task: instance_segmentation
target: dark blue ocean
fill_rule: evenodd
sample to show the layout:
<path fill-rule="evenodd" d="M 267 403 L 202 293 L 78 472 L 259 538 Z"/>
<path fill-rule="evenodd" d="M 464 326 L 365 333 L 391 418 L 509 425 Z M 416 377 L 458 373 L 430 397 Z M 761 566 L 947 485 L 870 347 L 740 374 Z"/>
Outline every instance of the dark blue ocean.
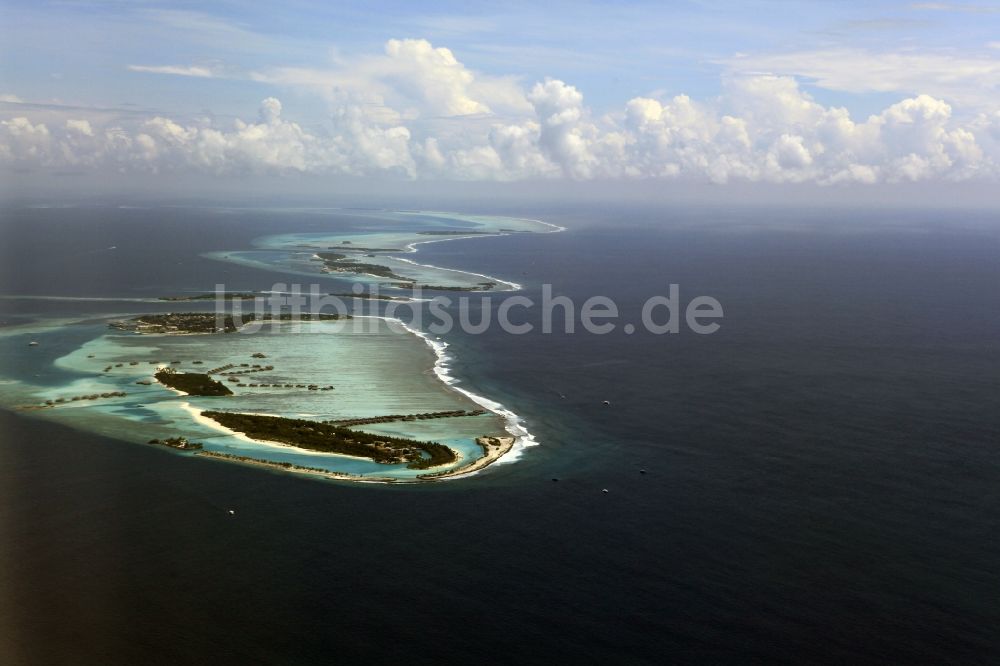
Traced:
<path fill-rule="evenodd" d="M 424 244 L 415 260 L 499 276 L 522 283 L 533 298 L 545 283 L 579 303 L 596 294 L 614 298 L 625 321 L 636 321 L 643 301 L 678 283 L 682 301 L 704 294 L 720 300 L 726 313 L 715 335 L 589 334 L 448 334 L 454 373 L 468 389 L 498 400 L 520 415 L 540 442 L 518 461 L 465 480 L 418 486 L 364 486 L 320 481 L 189 457 L 87 434 L 25 415 L 0 410 L 0 664 L 400 663 L 997 663 L 1000 653 L 1000 214 L 969 211 L 642 207 L 608 206 L 468 210 L 539 218 L 569 227 L 566 232 Z M 145 208 L 5 208 L 0 229 L 0 295 L 153 296 L 193 291 L 268 289 L 275 281 L 301 279 L 199 258 L 200 252 L 244 248 L 263 234 L 332 229 L 343 221 L 307 213 L 160 207 Z M 0 299 L 0 319 L 6 326 L 45 315 L 143 311 L 152 304 Z"/>

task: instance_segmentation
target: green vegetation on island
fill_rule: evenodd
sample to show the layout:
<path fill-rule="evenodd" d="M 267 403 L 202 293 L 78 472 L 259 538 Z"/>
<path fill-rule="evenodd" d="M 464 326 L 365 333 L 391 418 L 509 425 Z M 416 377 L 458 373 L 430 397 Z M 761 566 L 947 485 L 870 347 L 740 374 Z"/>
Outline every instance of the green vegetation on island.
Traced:
<path fill-rule="evenodd" d="M 233 394 L 231 390 L 219 381 L 213 380 L 208 374 L 194 373 L 180 373 L 168 368 L 163 368 L 153 375 L 159 382 L 169 387 L 186 393 L 193 396 L 224 396 Z"/>
<path fill-rule="evenodd" d="M 344 319 L 352 319 L 351 315 L 330 313 L 300 313 L 258 314 L 250 312 L 235 317 L 231 314 L 201 313 L 182 313 L 144 314 L 125 321 L 114 321 L 109 323 L 109 327 L 119 330 L 147 334 L 170 333 L 189 333 L 196 334 L 229 333 L 237 331 L 241 325 L 254 321 L 272 322 L 277 321 L 328 321 Z"/>
<path fill-rule="evenodd" d="M 476 292 L 481 291 L 488 291 L 494 288 L 497 283 L 493 281 L 484 281 L 472 286 L 444 285 L 416 284 L 411 282 L 403 283 L 396 283 L 391 286 L 396 288 L 403 289 L 437 291 Z"/>
<path fill-rule="evenodd" d="M 408 414 L 399 414 L 349 419 L 341 419 L 324 421 L 324 423 L 345 427 L 402 421 L 407 422 L 412 421 L 467 416 L 477 416 L 488 413 L 483 409 L 470 410 L 456 410 Z"/>
<path fill-rule="evenodd" d="M 209 300 L 215 300 L 220 298 L 224 300 L 252 300 L 258 297 L 258 294 L 253 293 L 225 292 L 219 293 L 208 293 L 193 295 L 171 296 L 162 296 L 157 299 L 161 301 L 178 302 L 196 301 Z"/>
<path fill-rule="evenodd" d="M 201 443 L 195 442 L 191 442 L 184 437 L 173 437 L 162 440 L 153 439 L 148 442 L 149 444 L 160 445 L 181 450 L 200 450 L 204 447 Z"/>
<path fill-rule="evenodd" d="M 396 280 L 409 281 L 406 277 L 398 275 L 386 266 L 375 264 L 357 262 L 350 260 L 344 254 L 329 252 L 316 253 L 317 259 L 323 263 L 325 272 L 367 274 Z"/>
<path fill-rule="evenodd" d="M 309 450 L 361 457 L 383 464 L 407 463 L 407 467 L 413 469 L 425 469 L 455 462 L 458 458 L 451 448 L 435 442 L 427 442 L 357 431 L 344 427 L 308 420 L 230 412 L 204 411 L 201 415 L 212 419 L 227 428 L 244 434 L 251 438 L 281 443 Z"/>

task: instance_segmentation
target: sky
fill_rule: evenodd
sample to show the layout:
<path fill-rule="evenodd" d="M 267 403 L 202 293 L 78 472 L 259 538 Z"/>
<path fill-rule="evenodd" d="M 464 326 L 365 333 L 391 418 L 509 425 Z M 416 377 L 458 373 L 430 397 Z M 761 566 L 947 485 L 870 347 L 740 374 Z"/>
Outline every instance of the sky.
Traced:
<path fill-rule="evenodd" d="M 139 177 L 187 177 L 206 182 L 244 177 L 321 182 L 345 178 L 408 182 L 661 182 L 721 185 L 786 184 L 879 186 L 902 183 L 977 183 L 988 189 L 1000 181 L 1000 3 L 759 1 L 733 2 L 369 2 L 193 3 L 0 0 L 0 169 L 11 177 L 40 181 L 84 174 L 111 184 Z"/>

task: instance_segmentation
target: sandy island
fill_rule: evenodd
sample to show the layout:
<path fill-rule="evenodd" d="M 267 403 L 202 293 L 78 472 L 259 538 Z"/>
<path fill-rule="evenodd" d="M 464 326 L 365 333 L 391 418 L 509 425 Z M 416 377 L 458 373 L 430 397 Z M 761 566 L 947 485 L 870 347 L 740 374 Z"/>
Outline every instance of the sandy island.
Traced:
<path fill-rule="evenodd" d="M 413 483 L 442 480 L 473 474 L 495 462 L 512 449 L 516 440 L 515 436 L 483 436 L 475 439 L 485 453 L 469 463 L 445 471 L 418 475 L 411 479 L 388 477 L 370 477 L 326 470 L 256 458 L 246 454 L 230 454 L 208 451 L 198 451 L 195 455 L 220 460 L 340 480 L 375 483 Z M 186 401 L 179 405 L 196 423 L 250 443 L 293 450 L 297 453 L 322 457 L 337 457 L 368 461 L 364 457 L 310 450 L 279 442 L 252 438 L 245 434 L 231 429 L 210 418 L 203 416 L 201 410 Z M 459 462 L 463 457 L 461 453 L 453 450 Z M 268 414 L 258 414 L 264 416 L 275 416 Z"/>

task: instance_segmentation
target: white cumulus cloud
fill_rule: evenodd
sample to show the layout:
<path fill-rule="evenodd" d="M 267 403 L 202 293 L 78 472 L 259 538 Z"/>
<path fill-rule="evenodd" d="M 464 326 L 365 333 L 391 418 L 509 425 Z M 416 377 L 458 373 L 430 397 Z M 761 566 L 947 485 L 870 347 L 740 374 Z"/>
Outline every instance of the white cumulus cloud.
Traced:
<path fill-rule="evenodd" d="M 7 118 L 0 117 L 0 164 L 20 169 L 80 169 L 153 172 L 385 175 L 414 179 L 507 180 L 538 178 L 671 178 L 723 183 L 737 181 L 844 183 L 980 179 L 996 180 L 1000 174 L 1000 110 L 996 105 L 957 115 L 951 102 L 927 93 L 909 95 L 868 118 L 853 118 L 847 109 L 822 105 L 801 89 L 795 77 L 767 74 L 729 73 L 717 98 L 697 101 L 686 95 L 633 97 L 608 114 L 597 115 L 588 107 L 583 91 L 567 82 L 551 78 L 523 87 L 513 78 L 484 76 L 466 67 L 451 51 L 420 40 L 389 40 L 383 54 L 341 60 L 328 70 L 271 70 L 258 78 L 320 92 L 330 105 L 325 124 L 305 127 L 288 118 L 289 112 L 275 96 L 262 100 L 255 118 L 224 123 L 207 119 L 182 121 L 161 116 L 139 119 L 93 114 L 89 116 L 69 107 L 61 116 L 49 108 L 44 118 L 30 117 L 31 104 L 10 104 Z"/>

